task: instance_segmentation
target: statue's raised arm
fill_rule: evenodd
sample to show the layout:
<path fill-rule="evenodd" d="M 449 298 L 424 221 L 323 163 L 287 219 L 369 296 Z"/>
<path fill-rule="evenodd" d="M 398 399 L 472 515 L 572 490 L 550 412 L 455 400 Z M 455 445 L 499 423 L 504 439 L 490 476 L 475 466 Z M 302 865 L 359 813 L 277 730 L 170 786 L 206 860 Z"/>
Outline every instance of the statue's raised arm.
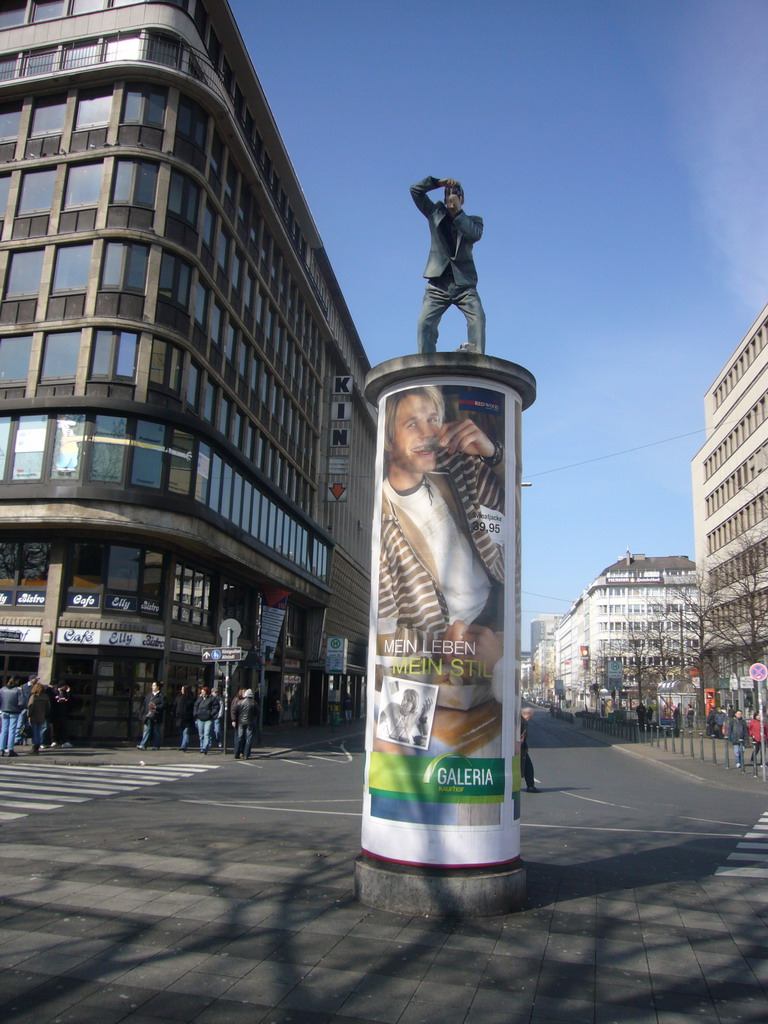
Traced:
<path fill-rule="evenodd" d="M 438 326 L 444 312 L 452 305 L 457 306 L 465 316 L 467 323 L 467 342 L 461 346 L 461 351 L 485 353 L 485 315 L 477 289 L 477 274 L 473 257 L 473 246 L 483 235 L 483 221 L 479 216 L 469 215 L 463 210 L 464 194 L 460 181 L 452 178 L 437 178 L 429 176 L 411 186 L 410 192 L 416 206 L 429 222 L 431 240 L 429 256 L 423 276 L 428 280 L 418 322 L 418 352 L 424 354 L 435 353 L 438 336 Z M 433 202 L 428 193 L 438 188 L 444 188 L 444 201 Z"/>

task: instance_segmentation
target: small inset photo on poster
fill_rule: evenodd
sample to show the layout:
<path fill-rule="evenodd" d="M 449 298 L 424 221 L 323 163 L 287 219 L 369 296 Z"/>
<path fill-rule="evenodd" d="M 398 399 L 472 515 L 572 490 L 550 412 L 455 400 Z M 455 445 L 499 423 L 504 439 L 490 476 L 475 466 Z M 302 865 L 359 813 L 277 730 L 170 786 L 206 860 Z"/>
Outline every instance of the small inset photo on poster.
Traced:
<path fill-rule="evenodd" d="M 414 682 L 393 677 L 385 677 L 382 683 L 377 728 L 377 735 L 379 739 L 411 747 L 426 749 L 429 745 L 439 689 L 436 685 Z"/>

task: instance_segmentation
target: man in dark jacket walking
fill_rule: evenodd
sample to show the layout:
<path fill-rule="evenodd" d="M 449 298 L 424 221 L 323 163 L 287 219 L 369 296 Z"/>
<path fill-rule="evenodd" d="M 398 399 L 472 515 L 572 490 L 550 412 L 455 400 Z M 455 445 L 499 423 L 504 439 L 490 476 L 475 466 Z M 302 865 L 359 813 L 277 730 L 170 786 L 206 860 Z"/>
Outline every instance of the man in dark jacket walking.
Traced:
<path fill-rule="evenodd" d="M 261 743 L 261 736 L 259 726 L 259 705 L 251 689 L 247 689 L 241 699 L 235 703 L 233 708 L 232 725 L 236 730 L 235 751 L 235 759 L 248 759 L 250 755 L 252 742 L 255 728 L 257 736 L 257 745 Z"/>
<path fill-rule="evenodd" d="M 746 724 L 743 719 L 743 715 L 741 710 L 737 710 L 730 722 L 727 739 L 732 744 L 735 758 L 735 765 L 739 770 L 742 766 L 744 761 L 744 746 L 747 739 L 748 733 Z"/>

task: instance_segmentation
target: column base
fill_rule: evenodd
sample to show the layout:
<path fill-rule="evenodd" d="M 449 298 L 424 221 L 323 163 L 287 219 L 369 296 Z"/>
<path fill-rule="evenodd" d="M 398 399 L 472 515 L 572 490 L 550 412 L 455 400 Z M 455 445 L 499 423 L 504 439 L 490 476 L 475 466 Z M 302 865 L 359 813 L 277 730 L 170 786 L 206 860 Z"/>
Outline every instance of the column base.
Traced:
<path fill-rule="evenodd" d="M 393 912 L 422 916 L 471 918 L 501 915 L 524 908 L 526 897 L 526 868 L 521 859 L 508 866 L 485 868 L 456 868 L 448 869 L 399 865 L 370 858 L 363 854 L 355 861 L 354 890 L 357 899 L 368 906 Z"/>

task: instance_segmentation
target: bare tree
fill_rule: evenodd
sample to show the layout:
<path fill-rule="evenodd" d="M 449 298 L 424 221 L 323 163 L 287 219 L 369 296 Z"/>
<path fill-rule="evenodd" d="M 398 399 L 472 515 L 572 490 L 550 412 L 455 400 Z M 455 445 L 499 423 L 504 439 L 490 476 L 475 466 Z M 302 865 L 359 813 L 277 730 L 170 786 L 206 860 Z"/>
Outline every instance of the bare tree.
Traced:
<path fill-rule="evenodd" d="M 760 523 L 744 533 L 728 545 L 727 552 L 720 561 L 710 567 L 709 576 L 712 601 L 711 630 L 712 650 L 720 665 L 725 666 L 723 673 L 745 676 L 749 665 L 764 661 L 768 644 L 768 543 L 765 526 Z"/>

